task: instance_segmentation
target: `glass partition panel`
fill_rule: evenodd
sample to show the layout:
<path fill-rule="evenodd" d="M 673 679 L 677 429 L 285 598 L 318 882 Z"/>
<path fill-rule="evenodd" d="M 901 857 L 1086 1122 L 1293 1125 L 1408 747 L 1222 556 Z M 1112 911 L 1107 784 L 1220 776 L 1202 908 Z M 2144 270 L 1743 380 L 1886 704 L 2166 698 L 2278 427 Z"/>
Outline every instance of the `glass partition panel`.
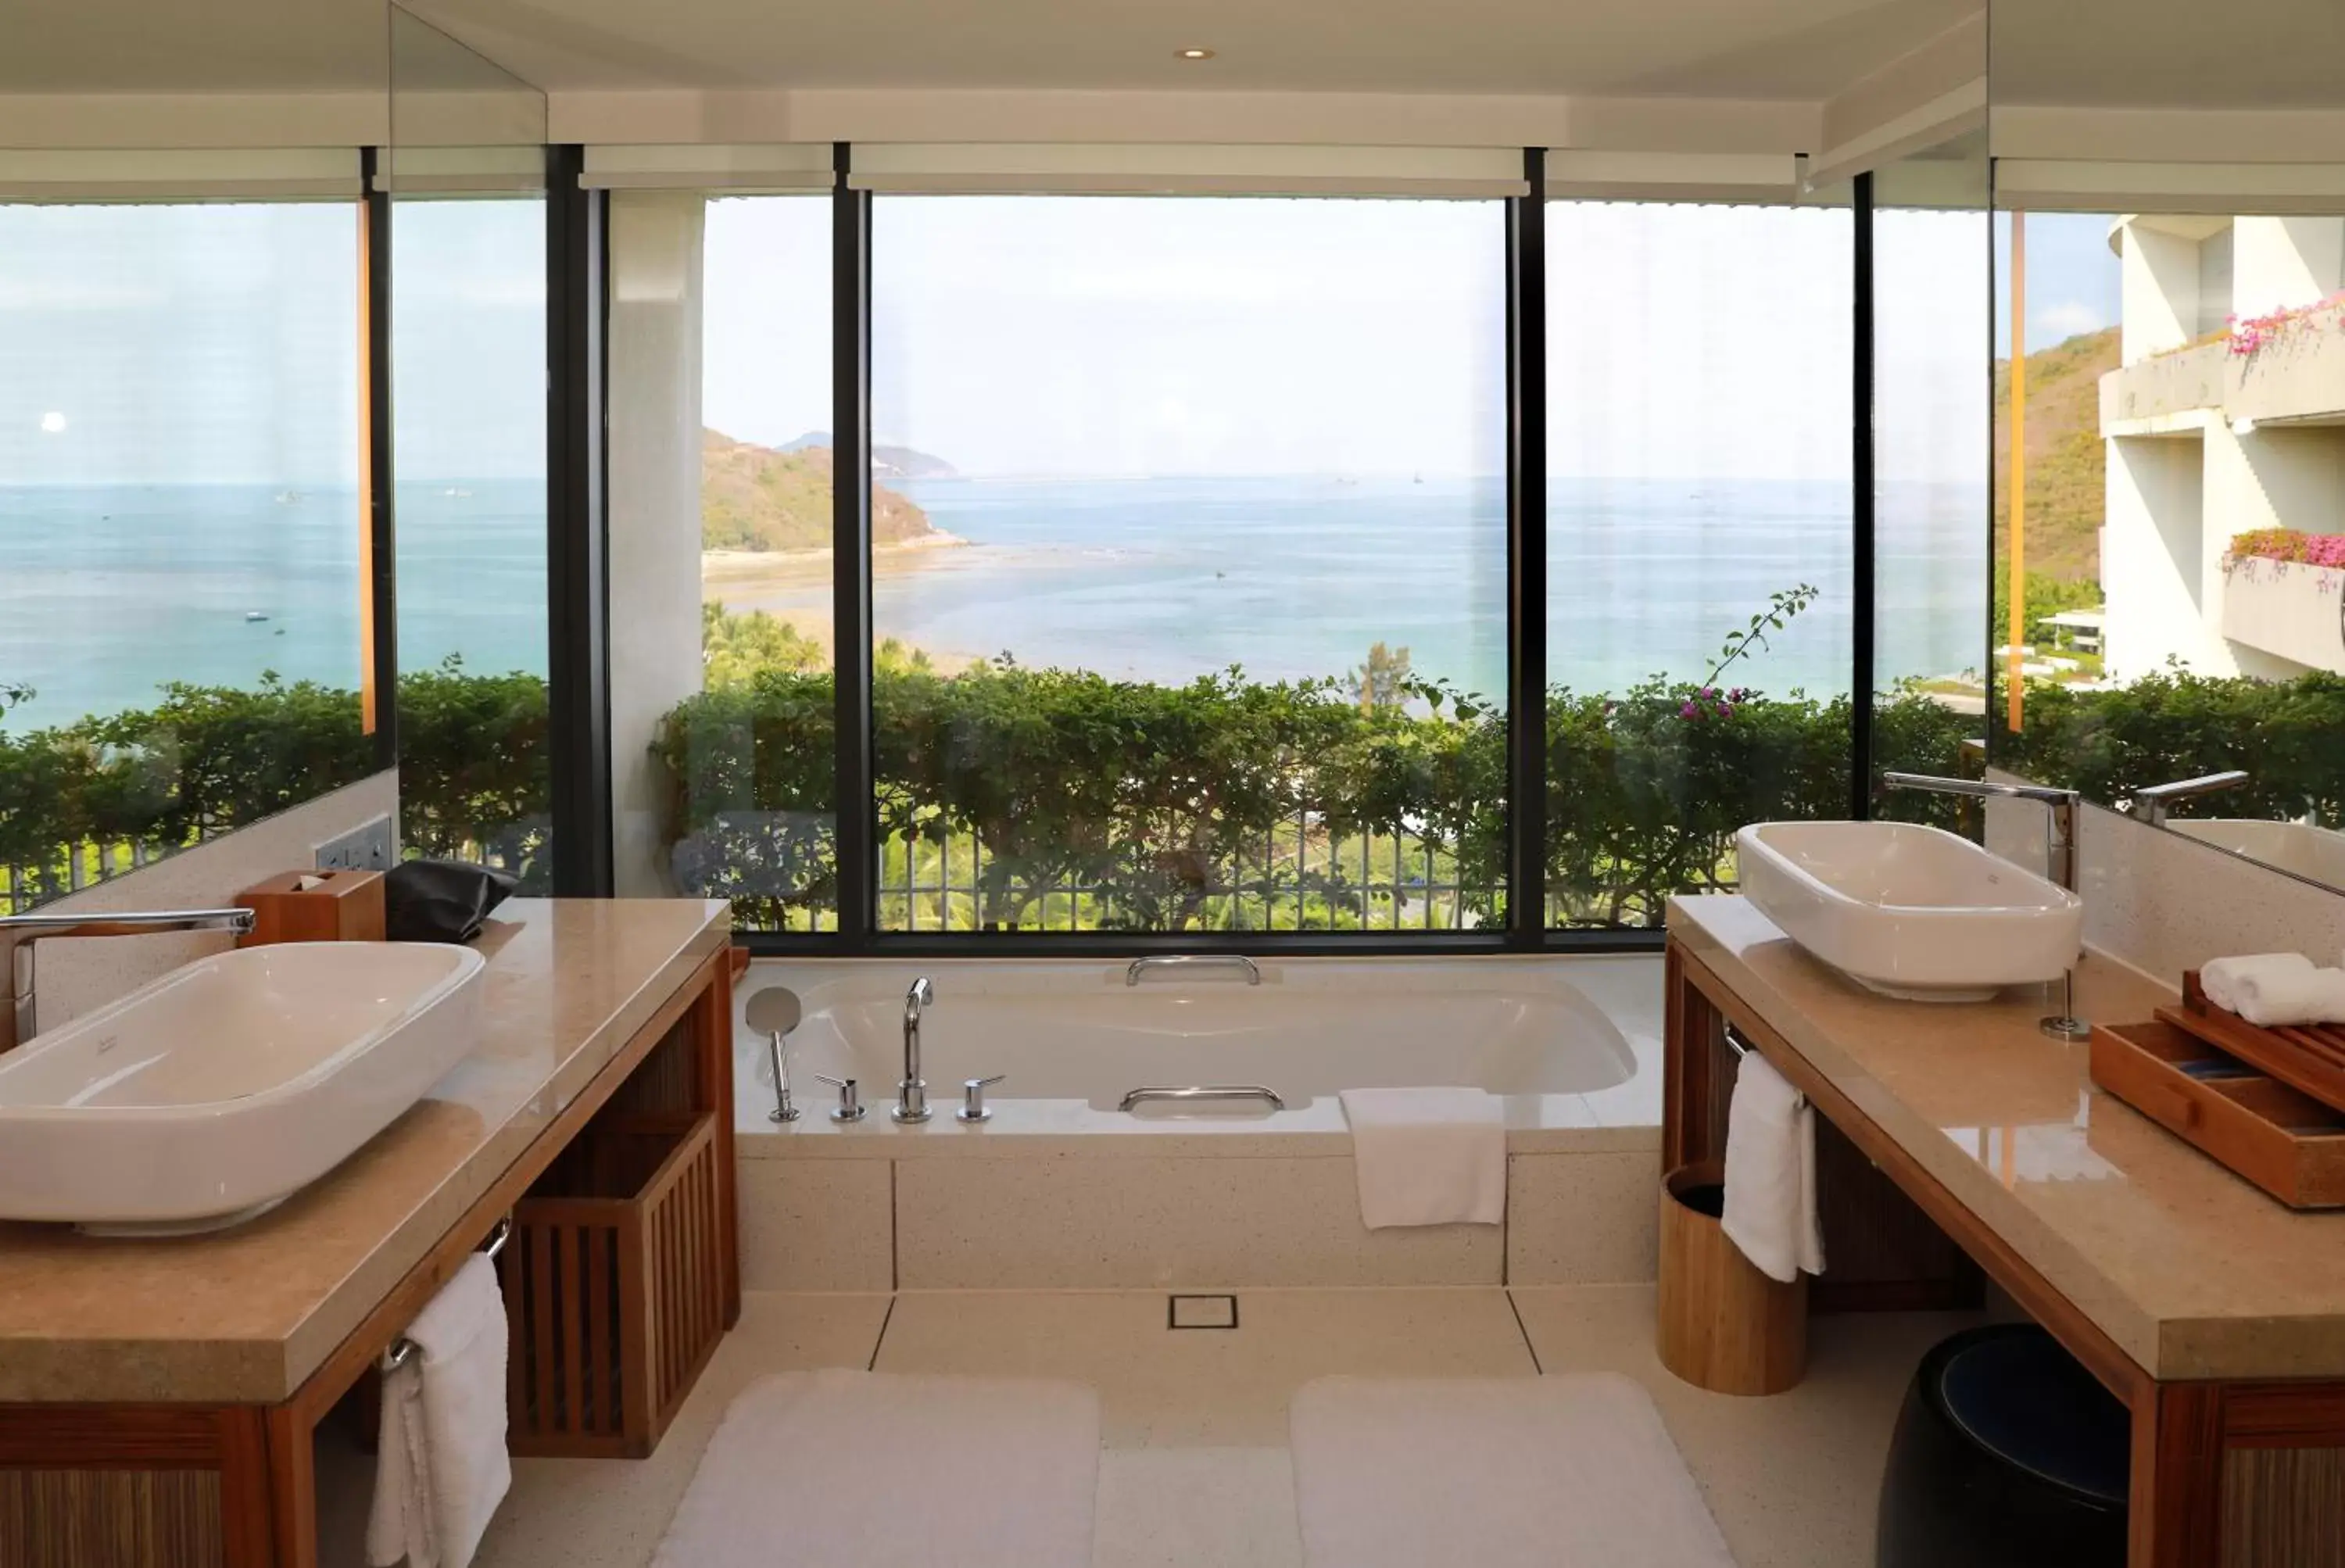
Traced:
<path fill-rule="evenodd" d="M 1957 827 L 1964 812 L 1953 796 L 1880 789 L 1877 776 L 1891 769 L 1953 776 L 1977 773 L 1984 759 L 1988 567 L 1991 275 L 1983 133 L 1895 162 L 1873 173 L 1873 253 L 1875 607 L 1872 811 L 1878 816 Z"/>
<path fill-rule="evenodd" d="M 662 722 L 655 742 L 673 790 L 664 838 L 670 873 L 686 891 L 733 899 L 736 927 L 769 931 L 835 930 L 838 902 L 834 752 L 832 541 L 835 467 L 831 427 L 831 200 L 821 195 L 773 195 L 695 201 L 705 209 L 697 382 L 688 490 L 696 504 L 699 666 L 685 695 Z M 619 197 L 674 206 L 676 192 L 622 192 Z"/>
<path fill-rule="evenodd" d="M 1733 887 L 1732 833 L 1750 820 L 1845 816 L 1850 799 L 1853 600 L 1851 488 L 1853 219 L 1847 208 L 1564 200 L 1548 204 L 1548 813 L 1546 923 L 1551 927 L 1658 927 L 1670 894 Z"/>

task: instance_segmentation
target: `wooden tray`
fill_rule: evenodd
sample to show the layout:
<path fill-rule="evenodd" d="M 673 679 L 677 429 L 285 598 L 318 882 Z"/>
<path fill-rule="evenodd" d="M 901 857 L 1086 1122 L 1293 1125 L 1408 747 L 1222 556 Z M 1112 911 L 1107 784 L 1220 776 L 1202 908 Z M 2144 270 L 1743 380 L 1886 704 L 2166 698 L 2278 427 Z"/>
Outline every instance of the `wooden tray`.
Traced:
<path fill-rule="evenodd" d="M 2257 1025 L 2207 1001 L 2197 970 L 2184 974 L 2184 1005 L 2180 1008 L 2158 1008 L 2155 1016 L 2213 1045 L 2223 1054 L 2249 1064 L 2334 1109 L 2345 1109 L 2345 1026 L 2323 1025 L 2271 1028 Z"/>
<path fill-rule="evenodd" d="M 2096 1084 L 2283 1203 L 2297 1208 L 2345 1207 L 2345 1115 L 2233 1054 L 2170 1016 L 2180 1010 L 2161 1008 L 2157 1021 L 2094 1027 L 2090 1048 L 2090 1074 Z"/>

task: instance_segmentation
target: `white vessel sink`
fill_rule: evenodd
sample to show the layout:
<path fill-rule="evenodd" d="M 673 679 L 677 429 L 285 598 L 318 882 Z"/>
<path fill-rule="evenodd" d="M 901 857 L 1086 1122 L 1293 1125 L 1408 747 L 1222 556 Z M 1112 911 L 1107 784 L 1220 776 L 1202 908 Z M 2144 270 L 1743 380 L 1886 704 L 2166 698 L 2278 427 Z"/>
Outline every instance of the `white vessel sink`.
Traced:
<path fill-rule="evenodd" d="M 0 1059 L 0 1217 L 167 1231 L 232 1224 L 323 1176 L 400 1115 L 476 1046 L 482 956 L 452 945 L 340 942 L 274 945 L 230 952 L 187 964 L 97 1012 L 39 1035 Z"/>
<path fill-rule="evenodd" d="M 1741 889 L 1748 900 L 1805 951 L 1873 990 L 1903 999 L 1942 1002 L 1986 1001 L 2004 986 L 2058 980 L 2080 955 L 2083 905 L 2076 896 L 1945 830 L 1901 822 L 1764 822 L 1745 827 L 1737 835 Z"/>
<path fill-rule="evenodd" d="M 2168 819 L 2164 825 L 2179 833 L 2196 838 L 2269 866 L 2335 888 L 2345 888 L 2345 835 L 2326 828 L 2299 822 L 2245 819 Z"/>

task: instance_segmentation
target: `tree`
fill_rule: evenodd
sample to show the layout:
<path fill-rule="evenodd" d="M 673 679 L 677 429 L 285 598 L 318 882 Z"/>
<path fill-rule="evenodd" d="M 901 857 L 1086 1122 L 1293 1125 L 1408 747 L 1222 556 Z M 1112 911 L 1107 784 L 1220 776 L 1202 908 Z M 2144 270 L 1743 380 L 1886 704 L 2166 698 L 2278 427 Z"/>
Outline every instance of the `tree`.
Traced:
<path fill-rule="evenodd" d="M 1396 650 L 1380 639 L 1371 647 L 1365 666 L 1349 670 L 1344 678 L 1344 687 L 1364 713 L 1403 707 L 1408 694 L 1412 674 L 1410 649 L 1405 646 Z"/>

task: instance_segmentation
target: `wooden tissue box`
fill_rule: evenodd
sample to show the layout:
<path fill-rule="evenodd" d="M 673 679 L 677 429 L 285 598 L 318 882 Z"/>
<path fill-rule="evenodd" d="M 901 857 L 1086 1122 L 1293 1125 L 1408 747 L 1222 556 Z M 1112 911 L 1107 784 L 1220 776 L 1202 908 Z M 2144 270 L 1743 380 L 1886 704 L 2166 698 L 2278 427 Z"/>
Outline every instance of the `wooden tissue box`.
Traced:
<path fill-rule="evenodd" d="M 244 947 L 305 942 L 379 942 L 386 940 L 385 892 L 382 874 L 374 871 L 288 871 L 250 887 L 237 896 L 236 904 L 255 911 L 254 930 L 238 941 Z"/>

